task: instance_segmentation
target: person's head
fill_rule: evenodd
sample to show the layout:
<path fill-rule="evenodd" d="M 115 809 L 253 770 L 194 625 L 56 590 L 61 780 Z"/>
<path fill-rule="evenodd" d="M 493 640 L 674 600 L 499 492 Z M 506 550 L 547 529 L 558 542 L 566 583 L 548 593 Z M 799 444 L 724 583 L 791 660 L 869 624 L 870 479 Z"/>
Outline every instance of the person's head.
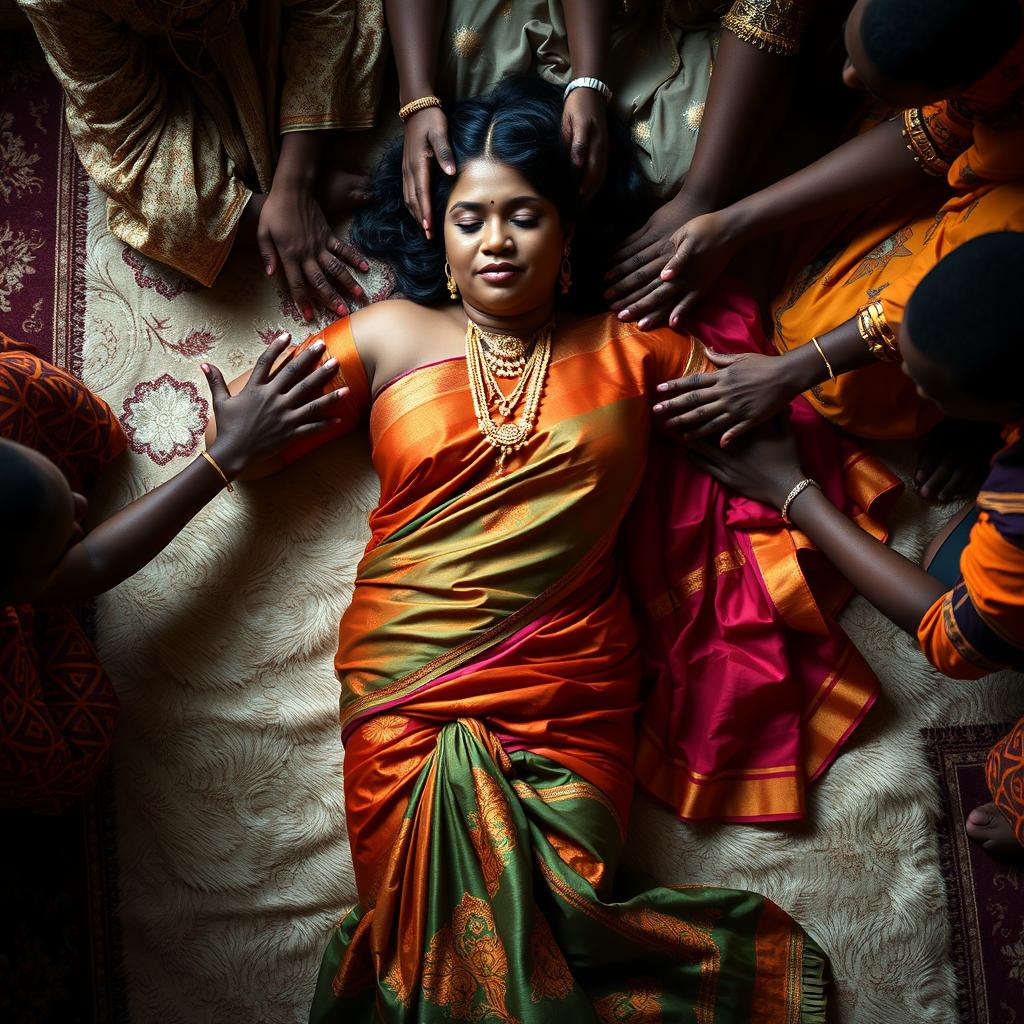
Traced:
<path fill-rule="evenodd" d="M 0 439 L 0 544 L 3 552 L 0 558 L 0 605 L 31 600 L 45 589 L 68 548 L 79 540 L 83 533 L 81 524 L 88 510 L 85 498 L 72 490 L 66 478 L 52 461 L 32 449 L 5 439 Z"/>
<path fill-rule="evenodd" d="M 1022 283 L 1024 279 L 1024 233 L 1006 231 L 979 236 L 949 253 L 922 279 L 909 300 L 898 338 L 905 372 L 914 382 L 920 395 L 930 400 L 949 416 L 966 420 L 1010 422 L 1024 418 L 1024 323 L 1020 312 Z"/>
<path fill-rule="evenodd" d="M 448 115 L 448 130 L 458 172 L 450 177 L 431 164 L 431 209 L 435 224 L 441 228 L 430 241 L 404 206 L 402 188 L 402 142 L 398 139 L 384 154 L 374 178 L 374 201 L 356 218 L 351 239 L 365 254 L 386 259 L 394 269 L 400 293 L 422 305 L 449 302 L 445 270 L 447 259 L 462 298 L 471 308 L 502 318 L 525 314 L 556 295 L 566 247 L 570 245 L 571 287 L 565 301 L 576 308 L 600 308 L 604 262 L 618 240 L 636 225 L 640 211 L 641 179 L 620 126 L 613 125 L 606 184 L 582 216 L 579 205 L 579 173 L 572 165 L 561 134 L 561 90 L 537 79 L 508 78 L 486 95 L 458 103 Z"/>
<path fill-rule="evenodd" d="M 851 88 L 865 90 L 899 108 L 918 107 L 963 89 L 992 69 L 1018 38 L 1022 27 L 1019 0 L 988 0 L 983 5 L 974 0 L 856 0 L 847 22 L 845 35 L 848 58 L 843 71 L 843 81 Z"/>

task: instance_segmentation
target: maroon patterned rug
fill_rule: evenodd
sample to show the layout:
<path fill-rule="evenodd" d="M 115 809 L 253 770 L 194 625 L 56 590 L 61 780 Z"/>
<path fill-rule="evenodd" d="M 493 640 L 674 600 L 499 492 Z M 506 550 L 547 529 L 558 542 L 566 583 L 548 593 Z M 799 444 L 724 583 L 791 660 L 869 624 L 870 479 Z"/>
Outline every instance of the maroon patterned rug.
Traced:
<path fill-rule="evenodd" d="M 1012 728 L 1012 724 L 969 726 L 922 730 L 928 757 L 939 784 L 945 813 L 939 823 L 940 854 L 947 895 L 951 929 L 951 957 L 958 980 L 961 1024 L 1016 1024 L 1024 1021 L 1024 870 L 995 861 L 965 836 L 964 821 L 974 807 L 992 800 L 985 781 L 984 763 L 991 746 Z"/>
<path fill-rule="evenodd" d="M 0 922 L 0 1019 L 7 1024 L 109 1024 L 125 1019 L 117 947 L 114 856 L 116 848 L 109 780 L 103 782 L 89 799 L 54 818 L 15 812 L 0 816 L 4 837 L 0 850 Z M 39 353 L 63 368 L 80 373 L 83 305 L 83 268 L 88 195 L 86 177 L 75 155 L 64 124 L 62 94 L 30 32 L 5 32 L 0 39 L 0 331 L 35 346 Z"/>

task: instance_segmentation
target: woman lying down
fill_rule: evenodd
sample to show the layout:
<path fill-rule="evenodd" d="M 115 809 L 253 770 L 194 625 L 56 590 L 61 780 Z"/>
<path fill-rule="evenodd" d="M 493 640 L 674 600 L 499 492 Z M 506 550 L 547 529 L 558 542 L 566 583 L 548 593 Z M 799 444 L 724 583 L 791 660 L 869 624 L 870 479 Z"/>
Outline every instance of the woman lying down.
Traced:
<path fill-rule="evenodd" d="M 402 205 L 400 144 L 387 153 L 376 176 L 377 202 L 357 223 L 354 239 L 367 253 L 393 261 L 404 297 L 364 308 L 305 342 L 334 373 L 336 422 L 314 444 L 368 423 L 381 492 L 351 601 L 341 620 L 337 656 L 348 828 L 360 902 L 329 937 L 311 1012 L 312 1021 L 649 1021 L 824 1021 L 826 958 L 788 914 L 760 895 L 722 888 L 629 885 L 615 877 L 635 780 L 687 820 L 775 821 L 803 815 L 805 782 L 821 774 L 873 701 L 878 683 L 832 618 L 845 597 L 840 580 L 815 564 L 774 508 L 736 497 L 688 460 L 658 411 L 658 384 L 707 368 L 704 344 L 729 352 L 763 348 L 752 302 L 724 291 L 707 304 L 692 336 L 665 330 L 644 333 L 609 314 L 582 315 L 591 296 L 600 304 L 602 262 L 628 221 L 638 178 L 624 149 L 612 158 L 609 183 L 584 217 L 577 217 L 578 184 L 560 146 L 560 96 L 546 86 L 513 81 L 453 109 L 449 126 L 459 173 L 433 179 L 433 209 L 443 213 L 443 234 L 429 241 Z M 806 457 L 833 503 L 881 537 L 874 515 L 896 483 L 797 400 L 791 414 Z M 304 440 L 262 471 L 293 461 L 312 446 Z M 295 373 L 296 388 L 312 393 L 324 385 Z"/>

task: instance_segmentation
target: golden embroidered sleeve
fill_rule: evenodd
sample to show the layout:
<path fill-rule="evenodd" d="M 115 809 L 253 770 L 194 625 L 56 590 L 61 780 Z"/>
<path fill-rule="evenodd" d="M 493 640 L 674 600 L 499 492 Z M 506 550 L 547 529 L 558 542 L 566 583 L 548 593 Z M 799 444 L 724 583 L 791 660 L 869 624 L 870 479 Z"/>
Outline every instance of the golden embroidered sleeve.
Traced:
<path fill-rule="evenodd" d="M 371 127 L 379 94 L 383 60 L 384 20 L 381 0 L 289 0 L 282 55 L 284 72 L 280 125 L 282 132 L 315 129 L 361 129 Z"/>
<path fill-rule="evenodd" d="M 803 31 L 813 9 L 813 0 L 735 0 L 722 20 L 722 27 L 732 32 L 742 40 L 761 49 L 788 57 L 798 52 Z"/>
<path fill-rule="evenodd" d="M 950 100 L 942 100 L 937 103 L 903 111 L 903 134 L 907 147 L 924 170 L 934 176 L 945 177 L 952 163 L 971 146 L 973 139 L 973 120 L 968 112 Z"/>
<path fill-rule="evenodd" d="M 174 87 L 151 56 L 146 42 L 103 12 L 102 4 L 76 0 L 19 0 L 32 23 L 50 65 L 66 93 L 66 118 L 75 147 L 87 172 L 106 195 L 108 223 L 113 234 L 143 254 L 170 265 L 210 286 L 231 248 L 237 223 L 251 193 L 235 173 L 234 164 L 224 151 L 213 116 L 196 102 L 192 90 Z"/>

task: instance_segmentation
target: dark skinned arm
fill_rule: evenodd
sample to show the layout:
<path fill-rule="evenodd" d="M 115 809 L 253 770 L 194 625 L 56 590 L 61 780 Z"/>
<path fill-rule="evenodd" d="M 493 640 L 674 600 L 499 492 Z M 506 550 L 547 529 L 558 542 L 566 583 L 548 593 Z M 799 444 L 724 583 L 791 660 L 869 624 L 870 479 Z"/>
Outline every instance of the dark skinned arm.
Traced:
<path fill-rule="evenodd" d="M 659 272 L 673 251 L 669 237 L 692 218 L 720 208 L 740 195 L 760 152 L 770 126 L 777 120 L 778 109 L 766 110 L 766 106 L 789 88 L 795 60 L 757 47 L 726 29 L 722 35 L 695 150 L 684 184 L 676 196 L 657 210 L 642 228 L 626 239 L 614 258 L 606 279 L 613 284 L 604 295 L 615 311 L 631 307 L 636 319 L 651 318 L 645 327 L 663 323 L 677 300 L 677 285 L 659 281 Z"/>
<path fill-rule="evenodd" d="M 738 249 L 758 237 L 815 220 L 867 208 L 875 202 L 926 183 L 929 179 L 904 144 L 900 121 L 887 121 L 856 137 L 800 171 L 721 210 L 698 216 L 679 229 L 671 238 L 675 251 L 661 272 L 662 280 L 678 281 L 681 298 L 669 316 L 670 325 L 675 326 L 718 279 Z M 634 311 L 630 308 L 628 316 L 619 316 L 631 320 Z"/>
<path fill-rule="evenodd" d="M 436 93 L 434 82 L 440 36 L 446 6 L 443 0 L 385 0 L 385 12 L 398 70 L 401 105 Z M 405 204 L 428 238 L 432 237 L 433 217 L 430 202 L 430 163 L 436 158 L 443 171 L 452 176 L 455 172 L 455 162 L 448 138 L 446 116 L 440 108 L 429 107 L 410 116 L 405 122 L 403 158 L 403 193 Z"/>
<path fill-rule="evenodd" d="M 608 140 L 606 101 L 595 89 L 577 88 L 571 92 L 564 105 L 562 123 L 562 133 L 573 163 L 580 171 L 580 192 L 585 202 L 593 198 L 602 185 L 606 171 Z M 610 0 L 562 0 L 573 79 L 588 76 L 605 81 L 606 52 L 610 21 Z"/>
<path fill-rule="evenodd" d="M 654 408 L 655 414 L 674 432 L 690 440 L 720 433 L 723 448 L 748 430 L 780 413 L 796 396 L 829 379 L 828 366 L 813 344 L 804 344 L 782 355 L 772 356 L 753 353 L 731 354 L 708 352 L 709 359 L 719 368 L 715 372 L 696 374 L 659 385 L 659 403 Z M 835 376 L 873 364 L 875 360 L 861 336 L 855 317 L 817 338 Z"/>
<path fill-rule="evenodd" d="M 869 535 L 832 505 L 817 488 L 808 487 L 791 502 L 788 512 L 791 523 L 800 529 L 866 599 L 906 632 L 915 635 L 925 613 L 947 588 L 913 563 Z M 733 490 L 781 509 L 792 488 L 804 478 L 791 432 L 775 424 L 762 427 L 724 450 L 700 441 L 686 445 L 692 461 Z"/>
<path fill-rule="evenodd" d="M 237 479 L 249 466 L 276 453 L 289 442 L 332 426 L 331 409 L 348 391 L 322 392 L 336 371 L 336 361 L 317 367 L 324 348 L 311 348 L 290 362 L 282 371 L 271 376 L 271 365 L 289 343 L 287 335 L 272 342 L 260 357 L 244 389 L 232 397 L 218 368 L 204 364 L 220 432 L 208 450 L 229 480 Z M 65 603 L 81 600 L 108 590 L 133 575 L 154 558 L 225 485 L 224 480 L 204 458 L 198 457 L 175 477 L 136 500 L 95 527 L 65 555 L 46 591 L 37 599 L 41 603 Z"/>

